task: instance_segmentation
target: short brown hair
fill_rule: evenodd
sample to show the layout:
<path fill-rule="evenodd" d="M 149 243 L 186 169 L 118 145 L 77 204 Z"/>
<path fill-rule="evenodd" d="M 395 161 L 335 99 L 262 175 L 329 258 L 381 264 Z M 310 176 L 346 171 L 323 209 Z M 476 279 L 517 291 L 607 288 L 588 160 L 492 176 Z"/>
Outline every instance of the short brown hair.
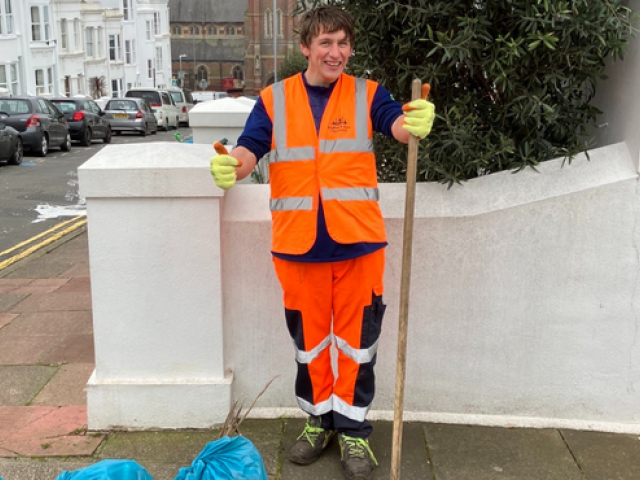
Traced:
<path fill-rule="evenodd" d="M 318 36 L 323 31 L 326 33 L 333 33 L 343 30 L 352 48 L 354 46 L 355 36 L 355 29 L 353 17 L 346 11 L 336 6 L 330 5 L 324 5 L 308 11 L 304 13 L 300 21 L 300 27 L 299 32 L 301 44 L 306 47 L 310 46 L 314 37 Z"/>

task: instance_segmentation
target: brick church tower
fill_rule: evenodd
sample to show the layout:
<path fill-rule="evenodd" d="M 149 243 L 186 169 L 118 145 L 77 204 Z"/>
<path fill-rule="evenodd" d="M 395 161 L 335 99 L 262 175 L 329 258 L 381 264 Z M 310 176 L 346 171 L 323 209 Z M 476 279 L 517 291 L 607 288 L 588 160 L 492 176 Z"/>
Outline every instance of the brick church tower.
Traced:
<path fill-rule="evenodd" d="M 245 79 L 244 94 L 249 95 L 256 95 L 265 87 L 274 82 L 274 45 L 276 50 L 276 71 L 288 54 L 295 49 L 299 49 L 299 39 L 294 32 L 297 28 L 297 18 L 292 14 L 297 3 L 296 0 L 275 0 L 275 14 L 276 24 L 274 33 L 274 0 L 248 0 L 247 10 L 245 18 L 246 55 L 245 62 Z"/>

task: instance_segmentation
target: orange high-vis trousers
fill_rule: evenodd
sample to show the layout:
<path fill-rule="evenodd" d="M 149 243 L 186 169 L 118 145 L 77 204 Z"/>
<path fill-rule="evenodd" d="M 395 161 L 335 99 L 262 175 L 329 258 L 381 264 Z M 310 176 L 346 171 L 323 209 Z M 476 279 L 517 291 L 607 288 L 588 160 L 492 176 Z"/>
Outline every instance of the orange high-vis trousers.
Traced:
<path fill-rule="evenodd" d="M 323 428 L 333 428 L 366 436 L 372 430 L 365 418 L 375 394 L 375 381 L 374 370 L 378 343 L 385 306 L 382 302 L 385 255 L 384 248 L 364 256 L 346 261 L 322 263 L 292 262 L 273 257 L 274 266 L 283 290 L 286 322 L 295 346 L 296 360 L 298 368 L 295 389 L 299 405 L 308 414 L 323 417 Z M 337 377 L 333 376 L 330 345 L 335 344 L 337 351 Z"/>

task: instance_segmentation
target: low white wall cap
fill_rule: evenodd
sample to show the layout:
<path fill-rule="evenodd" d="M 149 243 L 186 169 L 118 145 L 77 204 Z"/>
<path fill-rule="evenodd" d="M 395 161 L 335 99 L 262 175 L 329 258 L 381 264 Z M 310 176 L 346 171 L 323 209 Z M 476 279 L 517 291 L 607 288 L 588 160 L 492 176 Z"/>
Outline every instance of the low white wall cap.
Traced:
<path fill-rule="evenodd" d="M 189 122 L 191 127 L 226 127 L 230 128 L 237 127 L 244 127 L 247 119 L 253 107 L 242 101 L 232 98 L 224 98 L 222 99 L 197 103 L 189 113 Z"/>
<path fill-rule="evenodd" d="M 150 143 L 119 145 L 108 145 L 78 168 L 80 195 L 85 198 L 98 197 L 215 197 L 224 195 L 224 191 L 215 186 L 210 174 L 210 158 L 216 154 L 212 146 L 207 144 L 194 144 L 154 142 Z"/>
<path fill-rule="evenodd" d="M 415 216 L 425 218 L 463 217 L 483 214 L 514 207 L 530 203 L 629 180 L 637 180 L 638 175 L 626 144 L 622 142 L 589 151 L 589 160 L 585 154 L 577 155 L 570 164 L 562 158 L 543 162 L 536 167 L 537 172 L 530 168 L 518 173 L 505 171 L 479 177 L 448 189 L 446 185 L 431 183 L 418 183 L 416 187 L 416 203 Z M 382 184 L 380 205 L 385 218 L 404 218 L 405 184 Z"/>
<path fill-rule="evenodd" d="M 201 102 L 195 105 L 189 113 L 211 112 L 218 113 L 248 113 L 252 110 L 253 106 L 244 101 L 233 98 L 223 98 L 217 100 Z"/>

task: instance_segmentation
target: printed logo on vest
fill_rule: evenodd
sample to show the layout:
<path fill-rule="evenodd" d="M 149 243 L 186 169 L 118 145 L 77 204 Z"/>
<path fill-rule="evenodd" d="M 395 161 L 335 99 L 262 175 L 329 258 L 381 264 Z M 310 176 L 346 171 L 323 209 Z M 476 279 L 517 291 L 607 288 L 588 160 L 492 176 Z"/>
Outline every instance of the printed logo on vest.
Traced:
<path fill-rule="evenodd" d="M 344 132 L 350 130 L 350 126 L 344 117 L 339 117 L 337 118 L 336 118 L 330 123 L 328 128 L 330 132 L 334 133 L 339 132 Z"/>

